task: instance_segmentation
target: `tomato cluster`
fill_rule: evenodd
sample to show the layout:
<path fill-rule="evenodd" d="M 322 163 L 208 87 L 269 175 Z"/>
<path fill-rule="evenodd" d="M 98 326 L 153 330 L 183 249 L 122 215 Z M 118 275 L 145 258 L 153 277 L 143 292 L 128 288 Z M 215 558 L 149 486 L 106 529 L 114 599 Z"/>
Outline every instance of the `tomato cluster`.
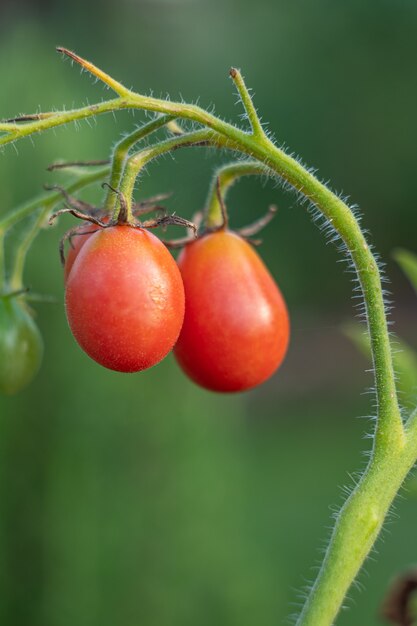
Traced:
<path fill-rule="evenodd" d="M 67 319 L 74 337 L 85 352 L 104 367 L 123 372 L 136 372 L 150 367 L 162 360 L 175 345 L 174 355 L 181 368 L 196 383 L 208 389 L 223 392 L 244 391 L 262 383 L 270 377 L 283 361 L 289 341 L 289 317 L 282 294 L 262 261 L 251 245 L 241 237 L 225 228 L 205 234 L 187 245 L 178 258 L 178 264 L 161 241 L 147 230 L 126 225 L 99 227 L 86 224 L 74 238 L 65 263 Z"/>

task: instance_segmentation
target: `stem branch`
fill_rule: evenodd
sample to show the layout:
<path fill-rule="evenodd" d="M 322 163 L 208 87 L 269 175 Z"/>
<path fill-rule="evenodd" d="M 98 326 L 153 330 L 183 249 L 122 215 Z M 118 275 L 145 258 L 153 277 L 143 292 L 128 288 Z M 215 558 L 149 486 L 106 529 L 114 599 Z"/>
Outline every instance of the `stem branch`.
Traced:
<path fill-rule="evenodd" d="M 263 175 L 268 174 L 273 176 L 275 174 L 258 161 L 237 161 L 226 165 L 218 169 L 214 174 L 208 194 L 205 211 L 206 217 L 206 226 L 209 228 L 214 228 L 222 224 L 222 212 L 217 191 L 217 184 L 219 184 L 220 192 L 224 200 L 229 190 L 240 177 L 248 175 Z"/>
<path fill-rule="evenodd" d="M 240 71 L 235 68 L 231 68 L 229 73 L 237 88 L 240 98 L 245 110 L 254 135 L 260 137 L 264 136 L 264 132 L 255 108 L 253 102 L 252 98 L 242 76 Z"/>
<path fill-rule="evenodd" d="M 163 115 L 135 130 L 134 132 L 128 135 L 116 144 L 113 154 L 112 165 L 108 192 L 105 203 L 105 209 L 109 212 L 113 211 L 115 207 L 117 198 L 116 194 L 110 188 L 118 189 L 122 177 L 123 171 L 128 154 L 131 148 L 138 142 L 157 130 L 171 122 L 174 119 L 170 116 Z"/>
<path fill-rule="evenodd" d="M 182 147 L 196 146 L 200 145 L 222 147 L 226 144 L 225 139 L 208 129 L 192 132 L 166 140 L 136 153 L 128 159 L 125 167 L 122 182 L 120 186 L 120 191 L 126 199 L 128 212 L 131 218 L 132 199 L 136 180 L 140 172 L 146 165 L 150 161 L 162 155 Z"/>
<path fill-rule="evenodd" d="M 51 209 L 50 205 L 46 205 L 42 209 L 38 210 L 38 213 L 29 226 L 15 251 L 13 264 L 11 273 L 8 281 L 9 287 L 12 291 L 18 291 L 23 289 L 23 273 L 26 256 L 33 242 L 43 225 Z"/>

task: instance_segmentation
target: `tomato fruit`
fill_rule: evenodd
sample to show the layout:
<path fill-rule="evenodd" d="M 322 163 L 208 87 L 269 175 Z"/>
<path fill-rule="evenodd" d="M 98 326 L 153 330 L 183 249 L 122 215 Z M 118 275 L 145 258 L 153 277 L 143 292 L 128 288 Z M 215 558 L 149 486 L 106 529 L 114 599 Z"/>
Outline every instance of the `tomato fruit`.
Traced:
<path fill-rule="evenodd" d="M 126 225 L 118 225 L 101 229 L 89 236 L 76 257 L 66 283 L 66 309 L 69 325 L 75 338 L 83 350 L 92 358 L 105 367 L 122 372 L 135 372 L 151 367 L 164 358 L 174 345 L 181 329 L 184 315 L 184 288 L 179 270 L 171 254 L 158 238 L 146 230 L 133 228 Z"/>
<path fill-rule="evenodd" d="M 223 392 L 243 391 L 256 386 L 268 379 L 283 361 L 289 341 L 289 318 L 285 302 L 279 289 L 262 261 L 251 245 L 235 233 L 226 230 L 222 230 L 205 236 L 186 246 L 179 257 L 178 262 L 184 283 L 186 302 L 184 323 L 174 353 L 179 365 L 190 378 L 207 389 Z"/>
<path fill-rule="evenodd" d="M 43 342 L 38 328 L 34 321 L 28 308 L 21 298 L 7 296 L 0 298 L 0 391 L 5 394 L 13 395 L 28 385 L 38 371 L 42 360 L 43 352 Z"/>

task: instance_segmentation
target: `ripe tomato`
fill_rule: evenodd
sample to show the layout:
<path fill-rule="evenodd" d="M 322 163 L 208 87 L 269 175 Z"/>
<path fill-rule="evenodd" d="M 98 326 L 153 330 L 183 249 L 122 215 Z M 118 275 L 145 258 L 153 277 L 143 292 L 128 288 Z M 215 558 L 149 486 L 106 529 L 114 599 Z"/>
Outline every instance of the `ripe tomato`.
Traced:
<path fill-rule="evenodd" d="M 186 309 L 183 327 L 174 351 L 177 361 L 188 376 L 200 385 L 214 391 L 233 392 L 246 390 L 260 384 L 270 377 L 283 361 L 289 341 L 289 317 L 281 292 L 258 255 L 250 245 L 236 234 L 226 230 L 206 235 L 187 246 L 180 255 L 178 263 L 183 278 L 186 298 Z"/>
<path fill-rule="evenodd" d="M 41 363 L 43 352 L 43 342 L 39 331 L 27 307 L 21 298 L 10 296 L 0 298 L 0 391 L 5 394 L 11 395 L 16 393 L 28 385 L 38 371 Z"/>
<path fill-rule="evenodd" d="M 146 230 L 133 228 L 126 225 L 119 225 L 100 230 L 89 236 L 76 257 L 66 284 L 66 309 L 69 326 L 82 349 L 92 358 L 107 368 L 124 372 L 135 372 L 151 367 L 163 359 L 172 348 L 180 332 L 184 315 L 184 291 L 181 276 L 173 257 L 159 239 Z"/>

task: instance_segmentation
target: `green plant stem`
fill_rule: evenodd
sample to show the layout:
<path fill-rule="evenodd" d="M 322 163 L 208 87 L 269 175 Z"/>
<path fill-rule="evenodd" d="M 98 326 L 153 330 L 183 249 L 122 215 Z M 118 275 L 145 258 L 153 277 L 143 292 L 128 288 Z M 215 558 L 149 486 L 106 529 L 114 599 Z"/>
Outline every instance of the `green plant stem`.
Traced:
<path fill-rule="evenodd" d="M 329 545 L 318 577 L 309 595 L 297 622 L 298 626 L 329 626 L 333 624 L 346 595 L 361 566 L 375 543 L 390 507 L 405 478 L 415 462 L 417 453 L 416 442 L 410 437 L 403 448 L 383 457 L 373 459 L 338 515 Z"/>
<path fill-rule="evenodd" d="M 51 209 L 50 205 L 46 205 L 41 209 L 39 209 L 37 214 L 28 228 L 16 249 L 14 259 L 12 270 L 8 281 L 9 287 L 12 291 L 18 291 L 23 289 L 23 273 L 26 256 L 33 242 L 43 225 Z"/>
<path fill-rule="evenodd" d="M 317 207 L 341 238 L 354 264 L 363 293 L 367 316 L 373 358 L 378 414 L 375 436 L 375 453 L 386 452 L 392 447 L 402 446 L 404 442 L 404 431 L 397 397 L 391 350 L 379 269 L 355 216 L 349 207 L 297 161 L 267 140 L 259 152 L 259 156 L 272 169 Z"/>
<path fill-rule="evenodd" d="M 333 533 L 321 568 L 298 620 L 298 626 L 329 626 L 333 624 L 344 597 L 377 537 L 392 501 L 406 475 L 417 459 L 417 413 L 410 417 L 404 430 L 398 404 L 390 343 L 384 306 L 379 269 L 354 214 L 348 206 L 296 160 L 272 143 L 264 133 L 252 105 L 250 96 L 239 74 L 232 75 L 252 125 L 252 132 L 245 132 L 194 105 L 166 101 L 133 93 L 87 62 L 66 51 L 64 52 L 115 90 L 120 96 L 109 101 L 71 111 L 33 116 L 34 121 L 26 122 L 27 116 L 16 122 L 0 123 L 0 146 L 37 132 L 102 113 L 124 109 L 141 109 L 197 122 L 211 131 L 208 136 L 210 144 L 232 149 L 258 161 L 285 181 L 317 208 L 343 241 L 356 269 L 365 302 L 375 376 L 375 386 L 378 410 L 373 447 L 368 467 L 338 515 Z M 132 194 L 136 176 L 145 163 L 156 156 L 176 147 L 173 143 L 166 142 L 139 153 L 127 162 L 122 183 L 129 199 Z M 196 133 L 189 133 L 194 137 L 192 143 L 186 138 L 180 145 L 196 144 Z M 7 220 L 7 215 L 0 223 L 0 230 Z"/>
<path fill-rule="evenodd" d="M 135 184 L 138 176 L 147 163 L 156 158 L 174 150 L 184 147 L 203 145 L 207 145 L 219 147 L 225 146 L 226 143 L 223 137 L 218 135 L 210 130 L 206 129 L 185 134 L 179 137 L 175 137 L 164 141 L 144 149 L 132 155 L 127 161 L 125 167 L 122 181 L 120 187 L 120 191 L 126 199 L 128 212 L 128 219 L 134 219 L 131 213 L 132 207 L 132 201 Z"/>
<path fill-rule="evenodd" d="M 218 195 L 217 186 L 217 181 L 219 181 L 220 193 L 224 200 L 225 200 L 229 190 L 237 180 L 243 176 L 252 175 L 266 175 L 264 174 L 274 175 L 272 172 L 258 161 L 236 161 L 238 162 L 229 163 L 221 167 L 214 173 L 208 194 L 205 211 L 206 219 L 205 221 L 208 228 L 214 228 L 221 225 L 223 217 Z"/>
<path fill-rule="evenodd" d="M 375 372 L 378 407 L 378 420 L 375 443 L 377 450 L 392 441 L 402 446 L 404 435 L 402 423 L 396 392 L 391 350 L 385 313 L 379 269 L 356 219 L 349 207 L 311 174 L 297 161 L 278 148 L 266 139 L 259 140 L 260 150 L 251 149 L 252 154 L 259 151 L 259 159 L 317 206 L 341 237 L 354 262 L 364 295 L 371 341 Z M 230 164 L 214 176 L 220 176 L 220 186 L 224 194 L 238 176 L 254 173 L 267 173 L 265 167 L 255 162 Z M 210 224 L 215 224 L 220 218 L 219 205 L 213 181 L 207 205 L 207 218 Z"/>
<path fill-rule="evenodd" d="M 116 144 L 113 154 L 111 171 L 109 183 L 110 187 L 107 194 L 105 202 L 105 208 L 108 212 L 112 212 L 116 206 L 117 196 L 111 189 L 118 189 L 122 177 L 123 171 L 128 154 L 130 150 L 135 144 L 167 124 L 174 119 L 170 116 L 163 115 L 135 130 L 134 132 L 128 135 Z"/>
<path fill-rule="evenodd" d="M 179 117 L 200 123 L 222 134 L 232 140 L 237 139 L 242 132 L 235 126 L 219 119 L 198 106 L 159 100 L 155 98 L 143 96 L 131 92 L 129 96 L 121 97 L 80 108 L 51 114 L 47 118 L 18 124 L 14 123 L 2 124 L 0 128 L 4 133 L 0 138 L 0 146 L 7 144 L 36 133 L 101 114 L 119 110 L 134 109 L 140 109 L 169 115 L 173 117 Z"/>
<path fill-rule="evenodd" d="M 248 120 L 251 126 L 252 133 L 258 137 L 263 137 L 264 132 L 249 92 L 240 71 L 235 68 L 231 68 L 230 75 L 236 86 L 242 103 L 246 112 Z"/>

